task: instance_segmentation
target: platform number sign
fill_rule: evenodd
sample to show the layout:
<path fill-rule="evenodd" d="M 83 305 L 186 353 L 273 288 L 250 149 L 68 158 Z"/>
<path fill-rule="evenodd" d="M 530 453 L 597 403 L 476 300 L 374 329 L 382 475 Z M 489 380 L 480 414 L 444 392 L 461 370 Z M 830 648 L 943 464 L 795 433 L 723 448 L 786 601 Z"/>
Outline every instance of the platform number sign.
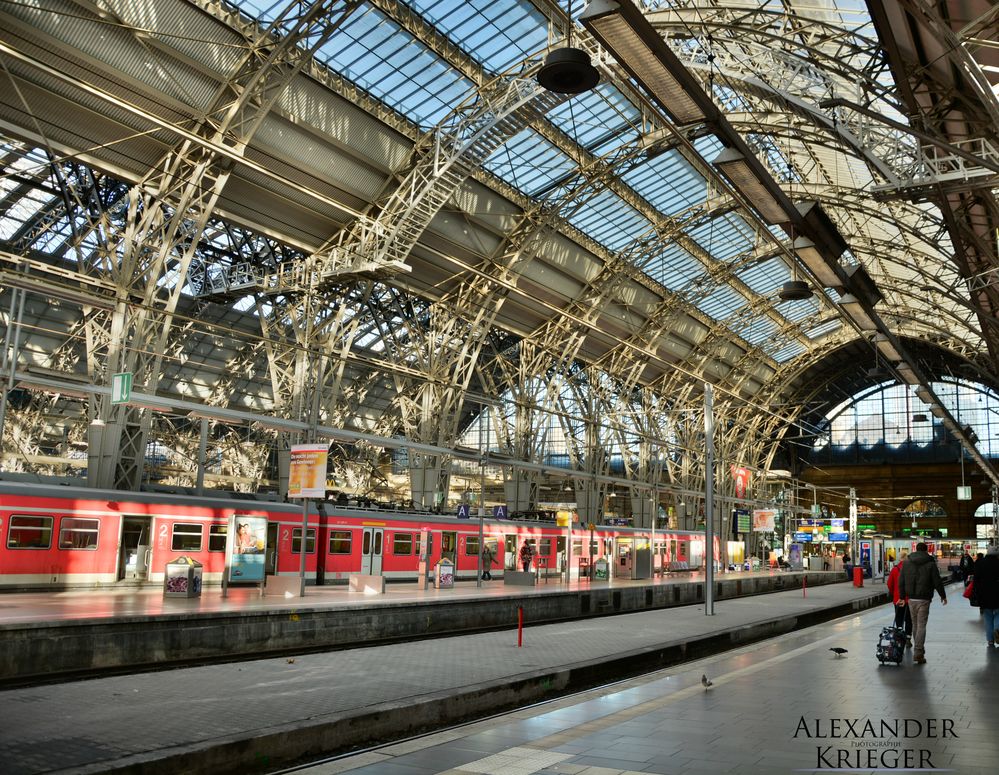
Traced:
<path fill-rule="evenodd" d="M 116 373 L 112 375 L 111 386 L 111 391 L 112 405 L 124 404 L 129 403 L 132 384 L 133 373 L 128 372 L 123 373 Z"/>
<path fill-rule="evenodd" d="M 467 504 L 459 504 L 457 511 L 457 519 L 469 519 L 470 515 L 470 506 Z"/>
<path fill-rule="evenodd" d="M 493 517 L 496 519 L 506 519 L 508 515 L 507 512 L 507 507 L 504 505 L 497 505 L 493 507 Z"/>

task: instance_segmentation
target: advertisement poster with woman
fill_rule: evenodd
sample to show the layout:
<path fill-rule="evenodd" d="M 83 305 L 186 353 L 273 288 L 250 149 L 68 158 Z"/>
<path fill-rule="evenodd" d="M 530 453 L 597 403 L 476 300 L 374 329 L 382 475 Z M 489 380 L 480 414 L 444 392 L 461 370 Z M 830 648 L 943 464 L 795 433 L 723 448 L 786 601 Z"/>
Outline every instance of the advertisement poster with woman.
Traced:
<path fill-rule="evenodd" d="M 264 580 L 267 530 L 267 518 L 237 514 L 230 518 L 229 533 L 232 538 L 230 545 L 229 580 L 233 582 L 260 582 Z"/>

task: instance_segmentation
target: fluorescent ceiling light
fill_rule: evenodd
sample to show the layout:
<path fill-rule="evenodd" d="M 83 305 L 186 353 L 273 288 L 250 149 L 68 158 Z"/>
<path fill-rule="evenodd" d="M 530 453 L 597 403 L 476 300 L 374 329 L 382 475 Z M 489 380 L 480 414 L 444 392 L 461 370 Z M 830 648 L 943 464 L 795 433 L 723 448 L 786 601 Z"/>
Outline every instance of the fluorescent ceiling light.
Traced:
<path fill-rule="evenodd" d="M 866 310 L 856 297 L 851 294 L 842 295 L 839 301 L 839 305 L 856 324 L 860 328 L 865 331 L 875 331 L 879 329 L 874 319 Z"/>
<path fill-rule="evenodd" d="M 797 237 L 792 244 L 793 251 L 816 278 L 823 287 L 838 287 L 841 282 L 837 274 L 812 240 L 806 237 Z"/>
<path fill-rule="evenodd" d="M 874 343 L 878 350 L 889 360 L 893 362 L 901 361 L 902 357 L 895 346 L 894 342 L 882 333 L 877 333 L 874 338 Z"/>
<path fill-rule="evenodd" d="M 690 124 L 704 122 L 717 115 L 717 109 L 684 65 L 668 47 L 642 13 L 629 2 L 614 2 L 610 0 L 592 0 L 579 17 L 579 21 L 660 106 L 680 124 Z"/>
<path fill-rule="evenodd" d="M 734 148 L 726 148 L 711 162 L 740 193 L 750 206 L 756 210 L 767 224 L 772 225 L 789 222 L 790 218 L 783 208 L 751 166 L 746 157 Z"/>

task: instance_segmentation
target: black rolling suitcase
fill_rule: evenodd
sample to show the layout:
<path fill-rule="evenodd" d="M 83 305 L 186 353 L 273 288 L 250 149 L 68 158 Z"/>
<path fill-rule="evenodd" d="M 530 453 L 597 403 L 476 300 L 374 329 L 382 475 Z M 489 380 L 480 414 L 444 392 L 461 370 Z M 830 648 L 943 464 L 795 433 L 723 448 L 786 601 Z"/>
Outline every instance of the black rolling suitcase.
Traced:
<path fill-rule="evenodd" d="M 897 664 L 901 663 L 904 655 L 906 641 L 906 637 L 902 628 L 891 626 L 882 629 L 876 651 L 876 656 L 880 663 L 893 662 Z"/>

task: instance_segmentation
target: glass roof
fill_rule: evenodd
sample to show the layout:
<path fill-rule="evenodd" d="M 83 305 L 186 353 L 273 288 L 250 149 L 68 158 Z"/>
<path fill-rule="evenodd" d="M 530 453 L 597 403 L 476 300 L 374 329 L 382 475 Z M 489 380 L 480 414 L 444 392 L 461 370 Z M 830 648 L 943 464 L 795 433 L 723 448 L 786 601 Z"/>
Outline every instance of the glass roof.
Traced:
<path fill-rule="evenodd" d="M 603 80 L 596 89 L 568 100 L 545 117 L 568 139 L 558 146 L 529 128 L 518 133 L 488 159 L 484 167 L 525 195 L 542 200 L 561 199 L 566 220 L 611 253 L 627 252 L 654 232 L 655 225 L 690 214 L 706 200 L 708 183 L 679 149 L 651 150 L 644 161 L 622 170 L 618 180 L 651 209 L 642 211 L 606 187 L 581 202 L 565 200 L 581 182 L 578 170 L 586 158 L 608 157 L 640 136 L 645 125 L 639 106 L 612 84 Z M 430 129 L 473 92 L 473 79 L 444 63 L 444 59 L 379 11 L 363 4 L 322 48 L 322 61 L 416 123 Z M 711 218 L 697 217 L 683 230 L 702 256 L 692 255 L 679 239 L 649 248 L 645 243 L 634 259 L 650 277 L 674 292 L 696 294 L 688 297 L 707 315 L 722 322 L 761 306 L 791 274 L 783 259 L 773 256 L 755 261 L 758 236 L 741 215 L 730 211 Z M 506 71 L 544 51 L 548 41 L 548 21 L 536 4 L 513 0 L 457 2 L 450 0 L 416 0 L 410 4 L 428 25 L 481 67 L 486 78 Z M 786 339 L 770 340 L 781 327 L 769 320 L 736 332 L 755 344 L 767 343 L 772 356 L 781 361 L 799 353 L 802 347 Z M 799 175 L 778 142 L 764 133 L 752 133 L 747 139 L 785 179 Z M 718 103 L 729 110 L 750 111 L 753 107 L 736 89 L 716 79 L 713 92 Z M 712 262 L 745 262 L 734 274 L 750 293 L 744 293 L 713 280 Z M 775 311 L 796 323 L 817 311 L 818 300 L 801 303 L 775 305 Z M 712 159 L 723 147 L 717 136 L 703 133 L 691 139 L 693 149 L 704 159 Z M 705 56 L 696 37 L 686 43 L 697 56 Z M 247 12 L 261 9 L 259 4 L 241 3 Z M 783 12 L 784 4 L 774 1 L 774 11 Z M 684 42 L 672 38 L 671 44 L 683 48 Z M 824 330 L 814 329 L 811 336 L 820 336 Z"/>
<path fill-rule="evenodd" d="M 764 226 L 746 221 L 753 216 L 717 205 L 720 192 L 698 171 L 724 147 L 718 137 L 702 130 L 675 137 L 625 87 L 605 79 L 593 90 L 566 101 L 546 115 L 547 132 L 524 128 L 485 161 L 485 168 L 531 200 L 559 206 L 566 221 L 611 254 L 627 254 L 651 279 L 683 297 L 711 319 L 729 324 L 733 331 L 780 363 L 804 353 L 795 324 L 805 326 L 805 337 L 814 341 L 842 328 L 839 318 L 820 321 L 819 312 L 829 307 L 818 297 L 799 302 L 781 302 L 774 292 L 793 275 L 774 244 L 760 245 Z M 391 109 L 428 131 L 440 124 L 484 82 L 544 53 L 554 26 L 548 21 L 567 11 L 567 5 L 516 0 L 410 0 L 396 21 L 374 5 L 361 1 L 320 49 L 317 59 Z M 785 116 L 767 126 L 765 115 L 744 136 L 781 183 L 808 188 L 809 196 L 830 196 L 837 185 L 870 186 L 873 177 L 862 161 L 787 138 L 791 123 Z M 52 203 L 54 192 L 44 184 L 49 162 L 41 152 L 28 151 L 6 167 L 8 173 L 0 178 L 0 239 L 11 240 Z M 827 2 L 772 0 L 752 5 L 752 12 L 770 8 L 775 26 L 789 11 L 807 19 L 843 28 L 843 38 L 813 45 L 843 52 L 858 69 L 863 52 L 849 46 L 874 35 L 864 0 L 834 0 Z M 722 73 L 713 82 L 713 98 L 726 110 L 753 117 L 758 99 Z M 912 234 L 896 227 L 890 216 L 863 218 L 863 236 L 890 244 L 916 241 Z M 582 186 L 584 172 L 598 158 L 611 165 L 622 151 L 629 152 L 613 186 Z M 52 223 L 31 244 L 38 250 L 66 251 L 72 231 L 68 222 Z M 237 0 L 230 4 L 267 25 L 287 7 L 287 1 Z M 705 44 L 695 32 L 673 31 L 668 43 L 676 49 L 687 49 L 707 68 Z M 721 32 L 711 45 L 729 44 L 728 53 L 751 52 L 758 42 L 738 41 L 736 31 Z M 897 272 L 921 270 L 920 256 L 932 248 L 921 244 L 907 255 L 908 268 L 896 257 Z M 779 54 L 806 60 L 813 55 L 801 40 Z M 640 137 L 659 134 L 642 155 L 634 153 Z M 448 62 L 442 46 L 460 54 L 465 71 Z M 808 79 L 831 79 L 809 61 Z M 670 235 L 676 223 L 681 232 L 657 242 L 649 240 L 660 230 Z M 88 232 L 82 242 L 83 249 L 96 249 L 95 237 Z M 932 238 L 946 251 L 950 238 L 942 232 Z M 672 2 L 643 2 L 644 7 L 675 8 Z M 37 181 L 28 187 L 16 182 L 18 173 Z M 253 308 L 249 296 L 235 303 L 241 309 Z M 851 212 L 843 217 L 857 225 L 861 219 Z M 364 336 L 379 347 L 376 331 Z M 785 239 L 779 228 L 769 227 L 777 239 Z M 420 40 L 417 29 L 433 32 Z M 573 9 L 577 15 L 585 4 L 580 0 Z M 219 238 L 220 252 L 231 246 Z M 890 87 L 886 72 L 877 75 Z M 703 213 L 706 202 L 714 215 Z"/>
<path fill-rule="evenodd" d="M 350 79 L 379 99 L 424 127 L 431 128 L 441 123 L 473 89 L 473 83 L 459 74 L 425 45 L 396 23 L 373 8 L 367 8 L 350 16 L 317 54 L 317 59 Z"/>

